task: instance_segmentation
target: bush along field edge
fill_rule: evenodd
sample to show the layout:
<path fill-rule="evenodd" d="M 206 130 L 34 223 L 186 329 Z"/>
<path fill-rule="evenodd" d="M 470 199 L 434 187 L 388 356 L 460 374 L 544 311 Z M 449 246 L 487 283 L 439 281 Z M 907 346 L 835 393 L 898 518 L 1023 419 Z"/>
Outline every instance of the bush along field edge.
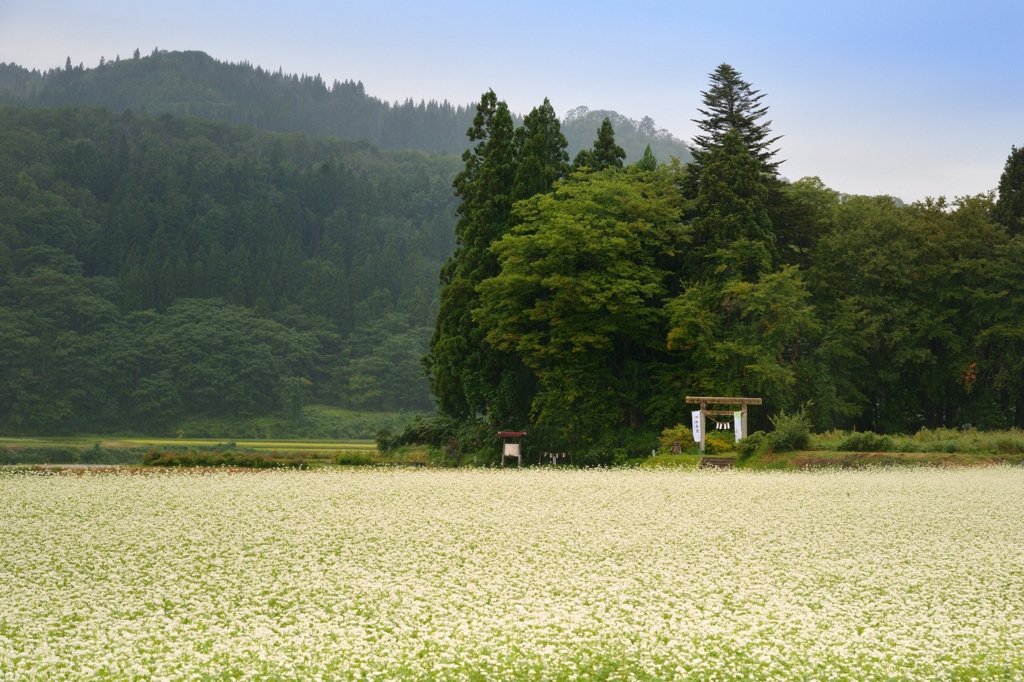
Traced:
<path fill-rule="evenodd" d="M 482 422 L 468 423 L 439 416 L 427 418 L 417 416 L 396 433 L 385 427 L 378 430 L 375 445 L 315 449 L 298 442 L 292 451 L 284 441 L 272 449 L 240 446 L 235 442 L 201 445 L 119 446 L 113 443 L 0 446 L 0 466 L 67 465 L 100 465 L 162 467 L 292 468 L 301 469 L 340 466 L 500 467 L 502 442 L 494 428 Z M 708 434 L 704 455 L 732 460 L 734 468 L 757 469 L 788 469 L 814 467 L 859 467 L 883 465 L 945 465 L 960 466 L 1005 464 L 1024 465 L 1024 430 L 982 431 L 970 428 L 922 429 L 911 435 L 884 435 L 868 432 L 835 430 L 814 434 L 805 409 L 792 413 L 781 412 L 771 420 L 772 431 L 757 431 L 736 443 L 730 432 Z M 679 467 L 697 468 L 702 458 L 688 425 L 680 424 L 657 433 L 643 431 L 623 448 L 620 440 L 611 447 L 599 443 L 578 449 L 541 430 L 522 439 L 523 465 Z"/>

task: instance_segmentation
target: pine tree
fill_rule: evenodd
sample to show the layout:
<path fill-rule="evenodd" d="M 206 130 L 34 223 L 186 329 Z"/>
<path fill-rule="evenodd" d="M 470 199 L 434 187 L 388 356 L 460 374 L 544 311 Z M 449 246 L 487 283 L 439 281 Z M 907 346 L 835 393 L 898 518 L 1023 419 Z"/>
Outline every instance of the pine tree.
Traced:
<path fill-rule="evenodd" d="M 618 146 L 615 141 L 613 128 L 610 119 L 606 117 L 602 122 L 597 132 L 597 138 L 592 149 L 588 150 L 581 150 L 573 161 L 573 169 L 578 170 L 585 167 L 592 171 L 598 171 L 609 167 L 622 168 L 626 154 L 622 147 Z"/>
<path fill-rule="evenodd" d="M 516 175 L 514 148 L 514 124 L 505 102 L 499 102 L 493 90 L 481 97 L 472 126 L 467 133 L 474 147 L 463 154 L 464 168 L 454 179 L 455 194 L 461 198 L 456 229 L 457 248 L 441 270 L 440 306 L 428 356 L 424 360 L 433 394 L 442 413 L 452 417 L 470 418 L 479 413 L 486 413 L 495 388 L 501 383 L 503 357 L 485 343 L 485 333 L 473 319 L 473 310 L 480 306 L 476 287 L 482 281 L 497 274 L 499 264 L 488 248 L 509 230 L 513 186 Z"/>
<path fill-rule="evenodd" d="M 525 118 L 522 125 L 515 133 L 515 143 L 517 158 L 517 167 L 512 194 L 513 202 L 551 191 L 555 181 L 565 177 L 569 169 L 567 148 L 567 142 L 561 131 L 559 119 L 546 97 L 541 107 L 534 108 Z"/>
<path fill-rule="evenodd" d="M 648 144 L 641 159 L 634 164 L 637 169 L 645 171 L 652 171 L 657 169 L 657 160 L 653 153 L 649 144 Z"/>
<path fill-rule="evenodd" d="M 740 73 L 729 65 L 722 63 L 710 74 L 711 88 L 701 92 L 705 109 L 697 109 L 704 118 L 693 120 L 704 133 L 694 137 L 691 151 L 698 167 L 702 166 L 707 155 L 722 145 L 725 135 L 732 129 L 739 130 L 744 144 L 761 163 L 764 171 L 774 175 L 781 161 L 772 160 L 779 150 L 770 148 L 781 136 L 771 137 L 771 121 L 757 122 L 768 113 L 768 107 L 760 104 L 765 95 L 751 88 L 751 84 L 743 80 Z"/>
<path fill-rule="evenodd" d="M 1013 146 L 1006 162 L 998 187 L 999 196 L 995 206 L 994 215 L 997 221 L 1004 225 L 1011 234 L 1019 234 L 1024 232 L 1024 147 L 1019 148 Z"/>
<path fill-rule="evenodd" d="M 710 276 L 727 279 L 740 277 L 748 281 L 755 281 L 759 273 L 771 270 L 775 256 L 775 237 L 765 204 L 768 194 L 761 163 L 745 145 L 740 130 L 734 128 L 723 137 L 721 145 L 710 150 L 704 158 L 696 204 L 697 218 L 693 221 L 694 269 L 704 279 Z"/>

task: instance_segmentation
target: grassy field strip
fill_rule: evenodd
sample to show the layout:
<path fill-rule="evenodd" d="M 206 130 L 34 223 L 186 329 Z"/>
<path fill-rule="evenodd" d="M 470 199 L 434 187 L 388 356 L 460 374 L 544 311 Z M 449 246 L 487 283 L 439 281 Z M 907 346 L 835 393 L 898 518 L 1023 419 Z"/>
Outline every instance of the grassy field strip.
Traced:
<path fill-rule="evenodd" d="M 78 438 L 0 438 L 0 446 L 24 447 L 45 446 L 71 446 L 86 447 L 98 442 L 105 447 L 174 446 L 202 446 L 206 447 L 225 446 L 231 443 L 240 448 L 283 451 L 305 451 L 376 450 L 375 442 L 354 440 L 340 441 L 312 441 L 259 440 L 150 438 L 134 438 L 80 437 Z"/>
<path fill-rule="evenodd" d="M 112 443 L 122 443 L 136 446 L 140 445 L 167 446 L 214 446 L 234 443 L 237 447 L 254 449 L 298 451 L 304 450 L 313 451 L 361 450 L 375 450 L 377 446 L 371 441 L 358 442 L 350 441 L 311 442 L 305 441 L 280 441 L 205 439 L 119 439 L 115 441 L 106 441 Z"/>

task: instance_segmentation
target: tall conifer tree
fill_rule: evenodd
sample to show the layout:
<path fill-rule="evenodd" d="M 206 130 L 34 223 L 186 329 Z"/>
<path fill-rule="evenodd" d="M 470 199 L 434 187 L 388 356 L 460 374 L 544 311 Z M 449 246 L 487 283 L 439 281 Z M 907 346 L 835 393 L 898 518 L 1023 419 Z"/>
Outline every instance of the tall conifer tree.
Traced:
<path fill-rule="evenodd" d="M 1011 234 L 1018 234 L 1024 232 L 1024 147 L 1019 149 L 1014 146 L 1007 160 L 997 188 L 999 194 L 994 213 L 995 219 L 1005 226 Z"/>
<path fill-rule="evenodd" d="M 743 143 L 761 163 L 765 171 L 774 175 L 781 161 L 772 160 L 778 150 L 770 148 L 781 136 L 771 137 L 771 121 L 759 122 L 768 112 L 768 107 L 760 103 L 766 95 L 752 89 L 751 84 L 743 80 L 740 73 L 730 65 L 722 63 L 710 75 L 711 85 L 707 91 L 701 91 L 705 108 L 698 109 L 703 119 L 692 119 L 704 133 L 694 137 L 691 150 L 697 165 L 702 166 L 707 155 L 722 145 L 725 136 L 730 130 L 737 129 L 741 134 Z"/>
<path fill-rule="evenodd" d="M 546 97 L 542 105 L 533 109 L 525 118 L 522 127 L 516 130 L 515 137 L 518 163 L 513 188 L 513 200 L 520 200 L 551 191 L 554 182 L 565 177 L 569 169 L 567 148 L 567 142 L 561 131 L 559 119 L 549 101 Z"/>
<path fill-rule="evenodd" d="M 593 171 L 598 171 L 609 167 L 622 168 L 626 154 L 622 147 L 616 144 L 614 136 L 614 130 L 610 119 L 606 117 L 602 122 L 597 132 L 597 138 L 592 149 L 588 150 L 581 150 L 574 159 L 573 165 L 574 171 L 586 167 Z"/>
<path fill-rule="evenodd" d="M 711 150 L 704 158 L 696 204 L 698 217 L 693 221 L 695 254 L 699 260 L 694 265 L 696 272 L 730 279 L 740 277 L 748 281 L 755 281 L 759 273 L 771 270 L 775 259 L 775 238 L 766 206 L 768 194 L 760 161 L 747 149 L 739 129 L 734 128 L 723 136 L 721 145 Z"/>
<path fill-rule="evenodd" d="M 657 160 L 651 149 L 650 145 L 648 144 L 641 159 L 636 162 L 635 165 L 637 169 L 645 171 L 652 171 L 657 169 Z"/>
<path fill-rule="evenodd" d="M 457 210 L 456 249 L 441 271 L 440 306 L 434 333 L 430 341 L 430 352 L 424 360 L 430 379 L 431 390 L 442 413 L 453 417 L 468 418 L 486 411 L 496 386 L 501 383 L 503 358 L 484 341 L 485 333 L 473 319 L 472 311 L 480 305 L 476 287 L 481 281 L 498 274 L 497 258 L 488 250 L 492 243 L 508 232 L 516 168 L 513 120 L 505 102 L 499 101 L 492 90 L 481 97 L 473 124 L 467 133 L 475 146 L 463 154 L 465 168 L 455 178 L 453 185 L 461 203 Z"/>

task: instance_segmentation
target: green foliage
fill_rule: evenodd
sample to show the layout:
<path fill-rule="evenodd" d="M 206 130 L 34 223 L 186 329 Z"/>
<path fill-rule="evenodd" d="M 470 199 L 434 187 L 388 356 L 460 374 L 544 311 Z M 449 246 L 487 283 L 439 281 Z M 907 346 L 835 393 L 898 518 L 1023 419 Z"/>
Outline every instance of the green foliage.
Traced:
<path fill-rule="evenodd" d="M 215 122 L 68 108 L 57 110 L 0 109 L 0 240 L 0 433 L 62 433 L 133 428 L 156 429 L 182 418 L 232 414 L 242 418 L 286 409 L 294 415 L 307 401 L 368 410 L 431 410 L 433 406 L 417 360 L 426 350 L 437 288 L 436 272 L 452 247 L 450 215 L 455 206 L 448 187 L 458 160 L 407 152 L 381 153 L 366 144 L 267 134 Z"/>
<path fill-rule="evenodd" d="M 693 439 L 691 425 L 677 424 L 675 426 L 667 427 L 663 430 L 659 438 L 659 447 L 658 452 L 661 454 L 679 454 L 693 450 L 699 446 Z"/>
<path fill-rule="evenodd" d="M 67 446 L 22 447 L 10 448 L 0 446 L 0 466 L 15 465 L 71 464 L 94 464 L 111 465 L 140 463 L 145 450 L 144 448 L 106 448 L 97 443 L 90 448 Z"/>
<path fill-rule="evenodd" d="M 150 55 L 104 63 L 103 67 L 52 69 L 43 73 L 0 62 L 0 103 L 33 107 L 98 106 L 122 113 L 125 109 L 226 121 L 281 133 L 301 133 L 313 137 L 332 136 L 340 139 L 365 140 L 382 149 L 414 149 L 432 153 L 460 155 L 468 146 L 464 134 L 477 112 L 473 104 L 466 106 L 434 101 L 392 103 L 368 94 L 361 81 L 327 82 L 318 75 L 285 74 L 281 71 L 269 71 L 245 61 L 233 63 L 219 61 L 200 51 L 160 51 Z M 569 154 L 591 146 L 593 132 L 603 118 L 610 117 L 631 160 L 639 158 L 648 143 L 661 159 L 674 156 L 684 162 L 690 159 L 686 145 L 646 117 L 637 122 L 611 111 L 592 111 L 580 106 L 566 115 L 565 129 L 570 135 Z"/>
<path fill-rule="evenodd" d="M 770 444 L 770 440 L 763 431 L 757 431 L 742 439 L 735 446 L 740 455 L 737 458 L 737 463 L 743 463 L 766 450 Z"/>
<path fill-rule="evenodd" d="M 626 153 L 615 141 L 614 131 L 610 118 L 605 117 L 597 131 L 597 136 L 592 149 L 579 151 L 573 162 L 573 170 L 577 171 L 584 168 L 594 171 L 599 171 L 611 168 L 622 168 Z"/>
<path fill-rule="evenodd" d="M 517 204 L 518 226 L 491 248 L 501 263 L 501 273 L 479 284 L 481 306 L 473 315 L 487 331 L 487 342 L 500 351 L 516 354 L 535 374 L 540 386 L 531 406 L 535 423 L 551 426 L 576 445 L 585 446 L 599 434 L 626 424 L 636 428 L 645 421 L 646 399 L 651 393 L 651 367 L 666 360 L 662 304 L 688 236 L 679 221 L 680 207 L 671 169 L 647 173 L 610 170 L 577 174 L 552 192 Z"/>
<path fill-rule="evenodd" d="M 592 438 L 579 440 L 571 447 L 573 465 L 586 467 L 603 466 L 621 466 L 642 461 L 650 457 L 652 451 L 656 451 L 659 444 L 658 432 L 644 428 L 634 429 L 627 427 L 614 428 L 593 434 Z"/>
<path fill-rule="evenodd" d="M 724 144 L 724 138 L 733 130 L 739 134 L 743 145 L 759 163 L 760 167 L 770 174 L 774 174 L 780 162 L 771 160 L 778 152 L 770 148 L 780 137 L 770 138 L 770 121 L 762 123 L 757 122 L 767 114 L 768 107 L 761 104 L 764 94 L 752 89 L 750 84 L 742 79 L 741 74 L 731 66 L 723 63 L 710 74 L 711 86 L 702 94 L 704 109 L 697 109 L 703 118 L 694 120 L 703 133 L 694 138 L 692 152 L 698 166 L 703 167 L 709 154 Z"/>
<path fill-rule="evenodd" d="M 549 100 L 545 98 L 543 105 L 534 109 L 523 121 L 523 125 L 515 131 L 515 145 L 517 160 L 517 166 L 511 194 L 513 201 L 527 199 L 535 195 L 549 192 L 556 181 L 563 179 L 569 173 L 568 156 L 566 150 L 567 142 L 561 132 L 560 124 Z"/>
<path fill-rule="evenodd" d="M 812 437 L 812 449 L 848 452 L 940 453 L 969 453 L 993 456 L 1012 456 L 1024 453 L 1024 433 L 1016 429 L 1005 431 L 980 431 L 976 429 L 941 428 L 937 429 L 923 428 L 913 435 L 890 434 L 884 436 L 869 432 L 830 431 Z"/>
<path fill-rule="evenodd" d="M 302 454 L 285 457 L 277 457 L 265 454 L 245 452 L 217 451 L 212 452 L 193 450 L 183 452 L 175 451 L 163 451 L 154 449 L 146 453 L 141 460 L 143 466 L 154 467 L 229 467 L 262 469 L 287 468 L 306 469 L 310 464 Z"/>
<path fill-rule="evenodd" d="M 1019 374 L 1019 308 L 1021 285 L 1010 272 L 1021 272 L 1023 250 L 990 220 L 991 200 L 985 197 L 963 198 L 951 205 L 942 199 L 900 208 L 890 198 L 849 197 L 831 210 L 828 232 L 821 236 L 811 256 L 806 280 L 825 331 L 814 362 L 821 370 L 805 375 L 812 385 L 822 374 L 832 377 L 834 396 L 853 409 L 836 411 L 859 415 L 851 425 L 862 431 L 890 433 L 968 422 L 991 428 L 1013 423 L 1023 415 Z M 826 428 L 834 420 L 819 417 L 814 420 Z M 827 400 L 829 391 L 820 391 L 821 400 Z"/>
<path fill-rule="evenodd" d="M 364 466 L 373 464 L 373 458 L 371 453 L 367 452 L 340 451 L 334 459 L 334 463 L 338 465 Z"/>
<path fill-rule="evenodd" d="M 391 429 L 383 428 L 378 430 L 375 437 L 375 441 L 378 451 L 383 453 L 389 450 L 392 446 L 394 435 Z"/>
<path fill-rule="evenodd" d="M 998 187 L 998 200 L 995 205 L 993 212 L 993 218 L 1006 227 L 1010 234 L 1015 235 L 1024 233 L 1024 147 L 1018 149 L 1015 145 L 1007 159 Z"/>
<path fill-rule="evenodd" d="M 768 435 L 772 452 L 786 452 L 796 450 L 806 450 L 810 447 L 811 424 L 805 408 L 797 412 L 788 414 L 782 410 L 770 420 L 775 430 Z"/>
<path fill-rule="evenodd" d="M 370 412 L 358 412 L 325 405 L 304 405 L 300 419 L 296 420 L 290 411 L 278 412 L 252 417 L 233 415 L 212 416 L 202 415 L 180 420 L 153 432 L 158 435 L 175 436 L 181 435 L 190 438 L 284 439 L 372 440 L 381 428 L 395 429 L 400 428 L 412 417 L 407 413 Z"/>
<path fill-rule="evenodd" d="M 705 439 L 705 455 L 720 455 L 732 452 L 736 449 L 734 441 L 716 433 L 707 435 Z"/>
<path fill-rule="evenodd" d="M 140 342 L 140 363 L 146 376 L 132 394 L 133 412 L 139 423 L 160 425 L 175 421 L 188 408 L 191 413 L 249 415 L 270 412 L 275 406 L 275 393 L 286 399 L 284 406 L 295 420 L 301 416 L 303 394 L 311 384 L 301 376 L 311 371 L 316 345 L 316 337 L 292 330 L 274 321 L 261 319 L 246 309 L 211 300 L 184 299 L 173 304 L 164 315 L 138 314 L 129 320 Z M 288 388 L 278 389 L 283 384 L 298 395 L 288 394 Z"/>
<path fill-rule="evenodd" d="M 800 404 L 816 427 L 888 434 L 972 423 L 989 430 L 1024 426 L 1024 246 L 1018 209 L 1024 154 L 1012 149 L 998 194 L 905 204 L 890 197 L 843 196 L 812 177 L 790 183 L 778 177 L 762 96 L 727 65 L 720 66 L 705 97 L 695 164 L 656 164 L 653 122 L 626 125 L 612 115 L 601 116 L 597 143 L 580 158 L 589 171 L 566 175 L 568 134 L 589 112 L 558 122 L 549 101 L 533 110 L 517 131 L 512 112 L 489 91 L 476 107 L 460 174 L 457 159 L 406 152 L 383 153 L 368 144 L 271 134 L 223 123 L 67 106 L 58 110 L 0 108 L 0 423 L 2 433 L 199 429 L 328 435 L 340 428 L 333 416 L 311 421 L 310 403 L 391 413 L 355 422 L 362 437 L 400 428 L 393 415 L 432 410 L 431 389 L 446 420 L 422 423 L 380 441 L 424 449 L 437 463 L 491 463 L 499 450 L 493 426 L 530 429 L 532 449 L 570 450 L 581 464 L 608 464 L 643 456 L 661 430 L 686 418 L 682 394 L 757 395 L 766 401 L 751 423 L 765 429 L 767 414 L 788 415 Z M 68 68 L 44 75 L 0 67 L 0 99 L 42 103 L 58 83 L 71 98 L 131 75 L 147 97 L 168 85 L 166 65 L 185 58 L 157 53 L 109 71 Z M 948 434 L 926 441 L 893 437 L 892 447 L 1013 454 L 1016 436 L 1001 443 Z M 626 168 L 612 128 L 645 132 L 644 158 Z M 804 448 L 806 436 L 777 420 L 775 432 L 748 447 Z M 297 82 L 256 70 L 253 91 L 263 82 Z M 417 360 L 428 350 L 429 384 Z"/>
<path fill-rule="evenodd" d="M 692 267 L 699 279 L 730 279 L 738 277 L 753 282 L 760 273 L 771 272 L 776 256 L 773 228 L 766 206 L 768 191 L 759 162 L 745 145 L 738 129 L 733 129 L 724 135 L 720 143 L 703 157 L 695 209 L 697 217 L 693 222 L 694 248 L 692 252 Z"/>
<path fill-rule="evenodd" d="M 200 51 L 157 51 L 148 56 L 102 64 L 100 68 L 70 68 L 31 72 L 14 65 L 0 65 L 0 104 L 20 104 L 35 107 L 51 107 L 87 105 L 100 106 L 119 112 L 127 109 L 222 120 L 283 133 L 301 132 L 311 136 L 332 136 L 342 139 L 364 139 L 384 149 L 408 149 L 457 154 L 466 148 L 462 134 L 474 114 L 472 107 L 454 106 L 445 101 L 390 103 L 367 94 L 361 81 L 327 82 L 318 75 L 300 75 L 265 70 L 246 62 L 232 63 L 219 61 Z"/>
<path fill-rule="evenodd" d="M 881 436 L 869 431 L 867 432 L 855 432 L 851 434 L 836 447 L 837 451 L 858 452 L 891 452 L 895 449 L 893 439 L 887 436 Z"/>
<path fill-rule="evenodd" d="M 638 170 L 649 171 L 654 171 L 657 167 L 657 160 L 652 151 L 650 145 L 647 145 L 643 155 L 634 165 Z"/>
<path fill-rule="evenodd" d="M 775 404 L 789 405 L 793 400 L 801 368 L 800 345 L 819 331 L 819 325 L 808 292 L 797 269 L 791 266 L 775 273 L 764 274 L 756 284 L 736 279 L 723 286 L 713 283 L 696 283 L 666 305 L 671 325 L 667 338 L 670 346 L 685 352 L 692 362 L 690 385 L 701 395 L 735 395 L 760 396 Z"/>
<path fill-rule="evenodd" d="M 381 451 L 391 453 L 409 446 L 425 446 L 438 455 L 436 463 L 446 466 L 454 466 L 466 464 L 483 465 L 492 465 L 499 460 L 500 450 L 500 442 L 493 427 L 479 421 L 467 421 L 440 416 L 430 418 L 416 417 L 407 425 L 402 432 L 394 436 L 381 447 Z"/>
<path fill-rule="evenodd" d="M 632 162 L 640 161 L 645 153 L 645 148 L 650 147 L 654 156 L 667 162 L 673 157 L 683 163 L 687 163 L 692 160 L 690 150 L 684 142 L 674 137 L 666 129 L 658 129 L 653 119 L 645 117 L 638 121 L 630 119 L 613 111 L 603 110 L 592 110 L 584 106 L 570 110 L 562 121 L 561 130 L 567 139 L 570 157 L 574 157 L 581 150 L 591 149 L 594 138 L 594 132 L 607 117 L 615 130 L 616 143 L 622 147 L 626 154 L 626 159 Z"/>
<path fill-rule="evenodd" d="M 486 412 L 505 373 L 507 359 L 484 344 L 484 332 L 472 318 L 472 310 L 478 306 L 477 284 L 497 273 L 497 259 L 489 250 L 490 245 L 508 231 L 510 224 L 511 198 L 516 172 L 513 120 L 504 102 L 499 102 L 493 90 L 482 96 L 472 128 L 468 131 L 469 139 L 477 144 L 462 156 L 466 166 L 454 179 L 455 194 L 461 198 L 456 227 L 456 251 L 441 270 L 440 307 L 426 365 L 430 375 L 432 393 L 437 397 L 440 410 L 447 415 L 469 418 L 479 412 Z"/>
<path fill-rule="evenodd" d="M 701 456 L 697 454 L 669 455 L 664 455 L 660 454 L 653 457 L 649 457 L 638 464 L 640 468 L 649 469 L 672 468 L 683 468 L 694 469 L 698 468 L 701 460 Z"/>

